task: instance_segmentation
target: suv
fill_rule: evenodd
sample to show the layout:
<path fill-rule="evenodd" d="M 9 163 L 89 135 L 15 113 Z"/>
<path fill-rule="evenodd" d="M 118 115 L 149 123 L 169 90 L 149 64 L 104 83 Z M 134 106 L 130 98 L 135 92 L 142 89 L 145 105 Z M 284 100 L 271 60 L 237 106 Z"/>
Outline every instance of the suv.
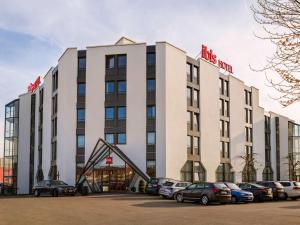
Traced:
<path fill-rule="evenodd" d="M 178 181 L 174 182 L 168 181 L 167 182 L 163 184 L 159 191 L 159 195 L 160 195 L 165 198 L 169 198 L 174 199 L 175 194 L 180 190 L 184 189 L 192 183 L 188 182 L 184 182 Z"/>
<path fill-rule="evenodd" d="M 159 177 L 161 178 L 151 178 L 148 184 L 147 183 L 146 192 L 148 194 L 153 194 L 158 195 L 159 191 L 159 190 L 165 182 L 169 181 L 174 182 L 176 181 L 174 180 L 169 178 L 165 178 Z"/>
<path fill-rule="evenodd" d="M 184 202 L 185 200 L 194 201 L 199 201 L 203 205 L 207 205 L 211 202 L 219 202 L 223 204 L 231 202 L 231 192 L 229 188 L 223 183 L 219 183 L 199 182 L 201 183 L 196 183 L 189 185 L 186 189 L 178 191 L 175 198 L 176 198 L 177 202 Z"/>
<path fill-rule="evenodd" d="M 293 200 L 297 200 L 295 199 L 300 198 L 300 182 L 292 181 L 280 181 L 280 182 L 282 185 L 284 189 L 285 193 L 285 197 L 287 198 L 291 198 Z"/>
<path fill-rule="evenodd" d="M 50 194 L 50 195 L 58 197 L 60 195 L 70 195 L 74 196 L 76 192 L 76 190 L 74 186 L 71 186 L 62 181 L 58 180 L 45 180 L 38 183 L 38 184 L 34 186 L 32 190 L 34 194 L 35 197 L 39 197 L 42 194 Z"/>
<path fill-rule="evenodd" d="M 252 192 L 254 196 L 254 200 L 262 202 L 266 200 L 271 200 L 273 199 L 273 195 L 272 190 L 273 189 L 265 187 L 258 184 L 252 183 L 241 183 L 237 185 L 243 190 L 250 192 Z"/>
<path fill-rule="evenodd" d="M 260 181 L 262 182 L 258 182 L 256 183 L 265 187 L 271 188 L 273 193 L 273 198 L 277 200 L 281 199 L 285 199 L 285 193 L 284 188 L 280 182 L 270 181 Z"/>

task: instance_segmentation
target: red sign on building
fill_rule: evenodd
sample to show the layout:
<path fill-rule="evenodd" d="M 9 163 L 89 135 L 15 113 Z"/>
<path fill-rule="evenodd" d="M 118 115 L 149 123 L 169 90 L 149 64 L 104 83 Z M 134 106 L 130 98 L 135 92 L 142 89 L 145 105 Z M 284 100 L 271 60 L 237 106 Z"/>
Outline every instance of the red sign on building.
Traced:
<path fill-rule="evenodd" d="M 34 83 L 30 83 L 28 86 L 28 92 L 29 92 L 33 93 L 39 86 L 41 83 L 41 81 L 40 76 L 38 76 Z"/>
<path fill-rule="evenodd" d="M 220 68 L 230 73 L 234 73 L 233 72 L 232 66 L 219 59 L 218 61 L 217 58 L 216 54 L 213 53 L 213 50 L 208 50 L 207 46 L 203 45 L 202 46 L 201 57 L 210 62 L 214 64 L 217 64 L 219 68 Z"/>
<path fill-rule="evenodd" d="M 106 157 L 106 164 L 110 165 L 113 164 L 113 158 L 111 156 L 107 156 L 109 157 Z"/>

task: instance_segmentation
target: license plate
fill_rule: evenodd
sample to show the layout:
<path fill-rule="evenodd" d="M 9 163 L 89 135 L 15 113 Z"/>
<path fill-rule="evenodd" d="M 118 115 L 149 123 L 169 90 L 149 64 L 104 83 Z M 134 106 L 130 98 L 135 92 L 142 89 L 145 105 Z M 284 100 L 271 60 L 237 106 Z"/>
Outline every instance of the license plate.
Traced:
<path fill-rule="evenodd" d="M 225 195 L 228 193 L 224 191 L 223 191 L 219 193 Z"/>

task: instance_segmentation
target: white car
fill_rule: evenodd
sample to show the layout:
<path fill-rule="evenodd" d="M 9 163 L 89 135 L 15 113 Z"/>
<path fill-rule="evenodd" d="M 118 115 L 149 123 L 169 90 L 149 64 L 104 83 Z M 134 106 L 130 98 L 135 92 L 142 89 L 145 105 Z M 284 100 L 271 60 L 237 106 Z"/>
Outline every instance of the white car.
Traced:
<path fill-rule="evenodd" d="M 293 200 L 297 200 L 295 199 L 300 198 L 300 182 L 292 181 L 280 181 L 280 182 L 284 188 L 285 194 L 286 194 L 286 198 L 291 198 Z"/>
<path fill-rule="evenodd" d="M 191 184 L 190 182 L 172 181 L 167 181 L 167 182 L 163 184 L 159 191 L 159 195 L 160 195 L 165 198 L 169 198 L 174 199 L 176 193 L 180 190 L 184 189 Z"/>

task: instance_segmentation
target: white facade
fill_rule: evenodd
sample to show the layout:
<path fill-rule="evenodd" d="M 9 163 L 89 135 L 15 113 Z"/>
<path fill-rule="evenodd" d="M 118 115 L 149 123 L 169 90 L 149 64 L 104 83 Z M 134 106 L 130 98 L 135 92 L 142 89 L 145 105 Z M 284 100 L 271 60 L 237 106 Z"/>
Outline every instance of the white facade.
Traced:
<path fill-rule="evenodd" d="M 280 179 L 288 179 L 288 166 L 284 158 L 288 151 L 288 125 L 289 119 L 273 113 L 264 112 L 263 108 L 259 106 L 259 91 L 253 87 L 248 87 L 237 78 L 231 75 L 220 75 L 220 69 L 215 65 L 200 58 L 194 61 L 199 68 L 199 111 L 200 155 L 191 157 L 201 162 L 205 170 L 206 181 L 216 181 L 216 171 L 221 162 L 220 142 L 222 138 L 220 134 L 220 77 L 228 81 L 229 96 L 225 99 L 229 100 L 229 115 L 227 119 L 229 123 L 229 159 L 225 162 L 230 163 L 234 182 L 241 182 L 243 169 L 241 157 L 245 154 L 245 126 L 252 128 L 252 141 L 246 145 L 251 146 L 257 158 L 256 173 L 256 180 L 262 180 L 265 166 L 265 115 L 271 116 L 271 161 L 274 179 L 278 179 L 276 172 L 280 167 Z M 147 172 L 147 69 L 147 58 L 148 46 L 144 43 L 136 43 L 124 37 L 114 45 L 87 47 L 85 55 L 86 60 L 85 79 L 85 94 L 84 159 L 87 161 L 98 139 L 105 138 L 106 64 L 106 55 L 126 55 L 126 143 L 117 145 L 143 172 Z M 41 143 L 42 155 L 42 168 L 45 180 L 53 163 L 51 159 L 53 136 L 52 138 L 53 126 L 51 121 L 53 117 L 53 96 L 57 93 L 57 135 L 55 139 L 57 144 L 56 164 L 60 179 L 74 186 L 76 179 L 77 136 L 78 132 L 77 122 L 78 94 L 78 60 L 79 54 L 77 48 L 68 48 L 58 61 L 58 89 L 53 93 L 53 68 L 44 76 L 43 84 L 31 94 L 36 94 L 35 131 L 34 177 L 35 183 L 39 160 L 39 143 Z M 189 159 L 187 152 L 187 77 L 186 73 L 187 57 L 186 52 L 166 42 L 157 42 L 155 46 L 155 131 L 156 135 L 155 146 L 156 176 L 182 179 L 181 169 Z M 18 155 L 18 181 L 19 193 L 29 193 L 30 114 L 31 93 L 19 96 L 20 102 L 19 146 Z M 42 140 L 39 140 L 39 93 L 43 88 Z M 280 136 L 280 144 L 277 148 L 280 152 L 280 166 L 277 165 L 276 152 L 276 133 L 275 118 L 279 118 Z M 245 89 L 252 94 L 252 106 L 245 106 Z M 245 108 L 249 108 L 252 114 L 251 124 L 246 125 L 245 118 Z"/>

